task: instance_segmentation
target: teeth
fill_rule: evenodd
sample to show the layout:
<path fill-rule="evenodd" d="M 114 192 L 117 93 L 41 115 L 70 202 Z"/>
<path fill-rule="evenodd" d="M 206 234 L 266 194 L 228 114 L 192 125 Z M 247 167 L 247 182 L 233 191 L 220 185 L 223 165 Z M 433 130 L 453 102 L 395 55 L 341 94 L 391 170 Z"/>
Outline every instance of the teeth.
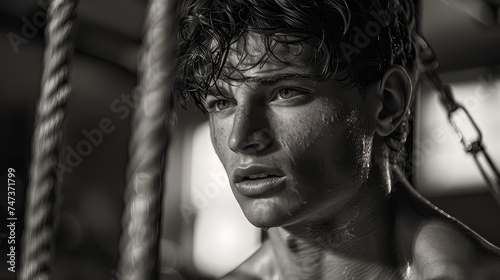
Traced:
<path fill-rule="evenodd" d="M 256 175 L 250 175 L 249 178 L 252 179 L 264 178 L 270 176 L 267 174 L 258 174 Z"/>

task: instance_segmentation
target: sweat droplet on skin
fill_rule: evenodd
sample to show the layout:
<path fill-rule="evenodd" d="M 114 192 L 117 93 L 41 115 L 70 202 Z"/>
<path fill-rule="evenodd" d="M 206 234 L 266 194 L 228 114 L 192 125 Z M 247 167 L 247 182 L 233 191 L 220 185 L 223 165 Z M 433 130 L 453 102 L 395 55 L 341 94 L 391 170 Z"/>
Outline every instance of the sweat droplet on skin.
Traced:
<path fill-rule="evenodd" d="M 347 119 L 347 123 L 351 124 L 352 125 L 356 123 L 358 119 L 359 114 L 359 110 L 355 109 L 354 110 L 353 109 Z"/>
<path fill-rule="evenodd" d="M 362 154 L 363 168 L 366 173 L 364 176 L 367 179 L 368 175 L 370 167 L 372 150 L 372 137 L 366 136 L 364 136 L 362 140 L 363 152 Z"/>

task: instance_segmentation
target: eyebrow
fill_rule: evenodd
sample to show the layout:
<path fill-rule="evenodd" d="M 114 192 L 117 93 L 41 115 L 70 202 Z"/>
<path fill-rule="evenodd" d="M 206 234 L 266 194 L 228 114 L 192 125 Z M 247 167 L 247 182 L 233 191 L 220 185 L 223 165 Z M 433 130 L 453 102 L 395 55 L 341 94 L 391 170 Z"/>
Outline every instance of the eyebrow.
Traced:
<path fill-rule="evenodd" d="M 317 75 L 307 73 L 284 73 L 280 74 L 276 74 L 267 76 L 255 77 L 251 77 L 239 79 L 232 79 L 229 81 L 225 80 L 229 83 L 232 81 L 248 83 L 254 85 L 261 85 L 268 86 L 273 85 L 282 81 L 291 80 L 297 80 L 312 79 L 316 80 L 320 77 Z"/>
<path fill-rule="evenodd" d="M 255 77 L 249 77 L 225 79 L 220 79 L 229 84 L 232 82 L 237 82 L 248 83 L 254 86 L 271 86 L 278 83 L 282 81 L 293 80 L 316 80 L 320 79 L 320 76 L 310 73 L 281 73 L 267 76 Z M 219 86 L 220 87 L 213 87 L 208 90 L 208 95 L 211 95 L 215 97 L 226 96 L 231 96 L 224 88 Z"/>

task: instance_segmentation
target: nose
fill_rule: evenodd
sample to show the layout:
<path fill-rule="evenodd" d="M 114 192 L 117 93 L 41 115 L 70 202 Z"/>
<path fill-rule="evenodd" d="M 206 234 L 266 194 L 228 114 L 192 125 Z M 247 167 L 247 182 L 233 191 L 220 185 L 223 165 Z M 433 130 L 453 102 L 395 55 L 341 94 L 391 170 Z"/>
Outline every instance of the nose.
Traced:
<path fill-rule="evenodd" d="M 232 130 L 229 139 L 229 146 L 232 151 L 241 154 L 254 154 L 264 150 L 272 144 L 274 137 L 269 122 L 264 109 L 248 103 L 239 105 L 238 106 L 234 115 L 234 120 Z"/>

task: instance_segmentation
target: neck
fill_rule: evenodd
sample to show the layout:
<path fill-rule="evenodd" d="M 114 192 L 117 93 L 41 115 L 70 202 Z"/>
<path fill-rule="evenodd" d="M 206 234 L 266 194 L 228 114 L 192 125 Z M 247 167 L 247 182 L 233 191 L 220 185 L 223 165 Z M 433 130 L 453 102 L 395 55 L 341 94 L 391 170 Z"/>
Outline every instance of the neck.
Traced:
<path fill-rule="evenodd" d="M 311 271 L 322 275 L 316 275 L 315 279 L 330 279 L 326 275 L 345 275 L 345 279 L 360 273 L 360 267 L 388 267 L 395 262 L 394 252 L 391 237 L 393 222 L 393 213 L 389 199 L 390 185 L 387 163 L 373 165 L 367 180 L 362 183 L 356 196 L 336 214 L 327 220 L 302 223 L 285 227 L 269 229 L 270 241 L 283 271 L 290 271 L 295 274 L 302 274 L 310 276 Z"/>

